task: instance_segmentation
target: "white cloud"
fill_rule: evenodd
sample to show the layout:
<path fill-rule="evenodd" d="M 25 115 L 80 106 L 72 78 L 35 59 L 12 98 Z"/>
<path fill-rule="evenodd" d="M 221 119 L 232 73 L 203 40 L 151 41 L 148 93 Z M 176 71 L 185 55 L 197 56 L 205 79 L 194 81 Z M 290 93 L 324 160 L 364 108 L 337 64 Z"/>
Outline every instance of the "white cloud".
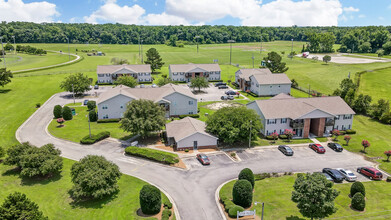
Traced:
<path fill-rule="evenodd" d="M 0 0 L 0 21 L 8 21 L 6 22 L 15 21 L 26 21 L 39 23 L 44 22 L 53 22 L 55 17 L 60 15 L 56 8 L 55 4 L 44 1 L 39 2 L 25 3 L 21 0 Z"/>
<path fill-rule="evenodd" d="M 344 7 L 343 10 L 345 12 L 358 12 L 361 11 L 357 8 L 355 8 L 351 6 L 349 7 Z"/>
<path fill-rule="evenodd" d="M 143 8 L 136 4 L 132 6 L 123 5 L 122 7 L 116 4 L 116 0 L 107 0 L 104 5 L 102 5 L 99 9 L 95 11 L 89 16 L 84 16 L 84 20 L 89 23 L 98 23 L 99 21 L 104 22 L 111 22 L 116 23 L 116 22 L 124 24 L 137 24 L 141 23 L 140 18 L 146 12 Z"/>
<path fill-rule="evenodd" d="M 290 26 L 294 25 L 305 26 L 329 26 L 338 25 L 338 18 L 343 12 L 342 6 L 339 0 L 307 0 L 309 1 L 277 0 L 263 4 L 259 1 L 255 0 L 233 0 L 229 1 L 223 0 L 166 0 L 166 13 L 182 17 L 190 21 L 209 22 L 229 16 L 240 19 L 242 24 L 248 26 Z"/>
<path fill-rule="evenodd" d="M 362 14 L 361 14 L 357 17 L 362 18 L 366 18 L 366 15 Z"/>
<path fill-rule="evenodd" d="M 184 25 L 188 25 L 189 23 L 186 19 L 173 15 L 169 15 L 164 12 L 161 14 L 150 14 L 146 15 L 143 19 L 146 24 L 153 25 L 177 25 L 181 24 Z"/>

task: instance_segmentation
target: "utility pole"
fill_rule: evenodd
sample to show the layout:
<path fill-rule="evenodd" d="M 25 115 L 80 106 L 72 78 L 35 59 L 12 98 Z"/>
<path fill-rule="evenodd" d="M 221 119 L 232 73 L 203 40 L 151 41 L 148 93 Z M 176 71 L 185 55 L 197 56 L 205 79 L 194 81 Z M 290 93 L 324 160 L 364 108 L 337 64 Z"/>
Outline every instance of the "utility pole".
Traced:
<path fill-rule="evenodd" d="M 69 38 L 67 37 L 68 46 L 68 50 L 69 62 L 71 60 L 70 55 L 70 49 L 69 42 Z"/>
<path fill-rule="evenodd" d="M 2 53 L 4 65 L 4 68 L 6 68 L 6 61 L 4 51 L 3 44 L 3 40 L 2 42 L 3 37 L 1 35 L 0 37 L 2 49 Z"/>
<path fill-rule="evenodd" d="M 72 84 L 72 91 L 74 103 L 75 105 L 75 99 L 74 88 L 74 84 Z"/>
<path fill-rule="evenodd" d="M 141 48 L 140 39 L 140 35 L 138 35 L 138 39 L 139 51 L 139 59 L 141 62 Z"/>
<path fill-rule="evenodd" d="M 262 202 L 262 211 L 261 220 L 265 219 L 263 218 L 264 214 L 264 202 Z"/>
<path fill-rule="evenodd" d="M 250 119 L 250 128 L 249 141 L 249 148 L 251 148 L 251 136 L 252 126 L 252 122 Z"/>
<path fill-rule="evenodd" d="M 310 84 L 309 85 L 308 97 L 311 97 L 311 93 Z"/>
<path fill-rule="evenodd" d="M 262 54 L 262 49 L 263 51 L 262 46 L 262 34 L 260 37 L 260 44 L 261 42 L 260 49 L 260 54 Z"/>
<path fill-rule="evenodd" d="M 142 43 L 143 41 L 141 38 L 141 64 L 143 64 L 143 48 L 142 45 L 143 47 Z"/>
<path fill-rule="evenodd" d="M 230 43 L 230 66 L 232 63 L 232 43 L 236 42 L 234 41 L 236 40 L 229 40 L 226 42 Z"/>
<path fill-rule="evenodd" d="M 292 41 L 291 52 L 291 59 L 293 59 L 293 38 L 290 40 Z"/>
<path fill-rule="evenodd" d="M 16 56 L 16 49 L 15 36 L 12 36 L 14 43 L 14 53 Z"/>
<path fill-rule="evenodd" d="M 253 53 L 252 57 L 253 69 L 254 67 L 254 62 L 255 56 L 254 58 L 254 53 Z"/>
<path fill-rule="evenodd" d="M 197 55 L 199 51 L 199 44 L 198 39 L 201 37 L 197 35 L 196 37 L 195 35 L 197 46 Z"/>
<path fill-rule="evenodd" d="M 89 125 L 89 136 L 91 139 L 91 131 L 90 120 L 89 113 L 87 114 Z M 92 111 L 94 111 L 93 109 Z"/>

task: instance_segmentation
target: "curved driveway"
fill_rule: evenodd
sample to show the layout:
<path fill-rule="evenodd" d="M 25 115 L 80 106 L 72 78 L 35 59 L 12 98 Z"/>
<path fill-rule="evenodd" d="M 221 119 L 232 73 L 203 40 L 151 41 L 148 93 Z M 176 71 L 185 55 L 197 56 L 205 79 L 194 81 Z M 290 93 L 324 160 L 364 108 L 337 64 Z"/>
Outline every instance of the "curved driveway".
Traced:
<path fill-rule="evenodd" d="M 297 172 L 318 171 L 322 168 L 327 167 L 354 167 L 372 164 L 361 157 L 355 154 L 345 151 L 340 154 L 329 152 L 324 155 L 318 155 L 314 153 L 313 156 L 287 158 L 274 153 L 275 149 L 248 150 L 249 154 L 257 152 L 258 157 L 253 159 L 249 158 L 237 163 L 229 161 L 223 164 L 213 163 L 207 167 L 194 167 L 188 170 L 184 170 L 162 165 L 144 160 L 131 157 L 124 156 L 124 150 L 120 143 L 108 140 L 89 146 L 82 145 L 53 137 L 47 131 L 47 127 L 52 119 L 52 111 L 54 106 L 58 104 L 63 105 L 74 101 L 67 97 L 68 93 L 59 93 L 54 95 L 43 105 L 24 123 L 19 128 L 15 134 L 19 142 L 29 142 L 34 145 L 41 146 L 48 143 L 52 143 L 62 151 L 62 156 L 74 160 L 78 160 L 87 155 L 91 154 L 104 156 L 118 165 L 123 173 L 140 178 L 156 185 L 171 197 L 175 203 L 179 212 L 178 219 L 193 220 L 210 220 L 225 219 L 220 213 L 215 200 L 215 192 L 219 185 L 228 180 L 235 178 L 242 168 L 249 167 L 256 173 L 267 172 Z M 270 153 L 275 156 L 267 156 Z"/>

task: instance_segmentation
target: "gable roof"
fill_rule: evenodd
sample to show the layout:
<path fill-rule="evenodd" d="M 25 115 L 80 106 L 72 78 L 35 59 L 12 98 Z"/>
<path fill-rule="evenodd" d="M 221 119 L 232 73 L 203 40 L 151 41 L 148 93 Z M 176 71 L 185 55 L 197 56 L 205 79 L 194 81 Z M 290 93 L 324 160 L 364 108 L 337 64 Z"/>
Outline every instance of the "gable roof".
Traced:
<path fill-rule="evenodd" d="M 207 72 L 214 72 L 221 71 L 219 64 L 215 63 L 213 64 L 170 64 L 169 67 L 170 71 L 173 72 L 188 72 L 198 68 L 206 71 Z"/>
<path fill-rule="evenodd" d="M 134 64 L 130 65 L 128 64 L 124 64 L 122 65 L 98 65 L 97 68 L 97 74 L 113 73 L 119 71 L 123 69 L 130 70 L 128 71 L 138 73 L 141 72 L 151 72 L 151 69 L 150 64 L 140 64 L 138 65 Z"/>
<path fill-rule="evenodd" d="M 240 73 L 239 76 L 240 78 L 244 78 L 247 81 L 251 80 L 249 78 L 250 76 L 259 74 L 264 75 L 268 75 L 273 73 L 267 68 L 253 68 L 251 69 L 241 69 L 237 71 Z"/>
<path fill-rule="evenodd" d="M 266 75 L 260 74 L 256 74 L 249 77 L 254 77 L 258 83 L 258 84 L 263 85 L 283 84 L 291 84 L 291 80 L 288 78 L 286 74 L 280 73 L 276 73 L 272 74 L 268 74 Z"/>
<path fill-rule="evenodd" d="M 176 143 L 177 142 L 187 137 L 196 133 L 200 133 L 216 139 L 218 139 L 218 138 L 206 132 L 206 124 L 202 121 L 189 117 L 187 117 L 180 120 L 173 121 L 169 123 L 166 124 L 166 127 L 167 137 L 171 137 L 175 139 Z"/>
<path fill-rule="evenodd" d="M 97 104 L 98 104 L 118 95 L 121 94 L 134 99 L 143 99 L 150 100 L 156 102 L 165 99 L 163 98 L 174 93 L 178 93 L 186 96 L 193 99 L 197 99 L 196 98 L 193 93 L 189 89 L 179 85 L 169 84 L 163 85 L 165 86 L 154 88 L 150 87 L 144 88 L 132 88 L 125 86 L 121 85 L 107 91 L 101 94 L 98 99 Z"/>
<path fill-rule="evenodd" d="M 277 96 L 267 100 L 259 100 L 255 101 L 260 110 L 266 119 L 289 118 L 293 119 L 297 119 L 316 110 L 319 110 L 327 114 L 337 116 L 335 115 L 350 114 L 356 114 L 346 103 L 343 99 L 338 96 L 321 97 L 307 98 L 299 98 L 285 97 L 285 99 L 283 95 L 277 95 Z"/>

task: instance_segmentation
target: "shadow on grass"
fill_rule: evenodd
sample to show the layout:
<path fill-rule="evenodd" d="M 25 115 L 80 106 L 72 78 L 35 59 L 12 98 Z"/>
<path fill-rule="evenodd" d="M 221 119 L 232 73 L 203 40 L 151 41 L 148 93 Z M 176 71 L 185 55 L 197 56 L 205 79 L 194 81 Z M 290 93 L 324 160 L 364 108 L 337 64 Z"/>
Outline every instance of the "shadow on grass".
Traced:
<path fill-rule="evenodd" d="M 299 218 L 301 217 L 290 215 L 292 216 L 288 216 L 287 215 L 286 220 L 306 220 L 303 218 Z"/>
<path fill-rule="evenodd" d="M 0 94 L 5 94 L 11 91 L 11 89 L 0 89 Z"/>
<path fill-rule="evenodd" d="M 8 170 L 3 173 L 2 172 L 2 176 L 17 176 L 19 175 L 21 170 L 20 169 L 19 167 L 15 167 L 13 168 Z"/>
<path fill-rule="evenodd" d="M 113 194 L 109 196 L 107 196 L 101 199 L 89 199 L 77 200 L 73 200 L 70 204 L 72 208 L 79 208 L 98 209 L 103 208 L 103 206 L 109 203 L 118 197 L 119 190 Z M 71 191 L 69 189 L 68 193 L 71 195 Z M 71 197 L 72 199 L 72 196 Z"/>
<path fill-rule="evenodd" d="M 367 154 L 367 152 L 363 150 L 361 150 L 358 152 L 365 154 Z"/>
<path fill-rule="evenodd" d="M 21 184 L 26 186 L 30 186 L 38 184 L 43 185 L 49 184 L 50 183 L 55 182 L 61 179 L 62 177 L 61 173 L 60 173 L 49 176 L 47 176 L 41 177 L 43 176 L 29 178 L 27 177 L 22 177 L 22 179 Z"/>

